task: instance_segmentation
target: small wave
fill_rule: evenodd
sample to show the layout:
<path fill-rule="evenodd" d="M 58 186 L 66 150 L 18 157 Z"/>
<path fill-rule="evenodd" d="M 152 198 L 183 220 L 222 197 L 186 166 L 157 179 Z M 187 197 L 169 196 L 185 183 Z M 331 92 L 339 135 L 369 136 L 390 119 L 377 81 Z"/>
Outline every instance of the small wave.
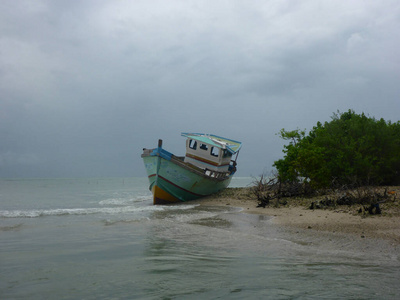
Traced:
<path fill-rule="evenodd" d="M 32 218 L 50 216 L 78 215 L 86 215 L 103 213 L 106 214 L 110 214 L 127 213 L 138 212 L 147 210 L 146 208 L 130 207 L 115 208 L 111 208 L 107 207 L 108 208 L 87 208 L 65 209 L 38 210 L 24 210 L 4 211 L 0 211 L 0 217 L 9 218 Z"/>
<path fill-rule="evenodd" d="M 0 226 L 0 231 L 18 231 L 22 228 L 23 224 L 21 223 L 19 224 L 18 224 L 11 226 Z"/>
<path fill-rule="evenodd" d="M 199 204 L 184 204 L 182 205 L 172 205 L 158 206 L 163 208 L 163 210 L 183 210 L 192 209 L 199 206 Z M 154 206 L 157 207 L 157 206 L 158 205 Z"/>
<path fill-rule="evenodd" d="M 151 219 L 147 217 L 143 217 L 141 218 L 129 220 L 103 220 L 104 225 L 106 226 L 110 226 L 120 224 L 126 224 L 139 223 L 144 221 L 148 221 Z"/>
<path fill-rule="evenodd" d="M 100 201 L 99 204 L 103 206 L 111 205 L 120 206 L 125 206 L 133 203 L 135 201 L 132 199 L 127 199 L 124 198 L 120 199 L 108 199 Z"/>
<path fill-rule="evenodd" d="M 153 199 L 153 197 L 148 195 L 144 195 L 146 196 L 138 196 L 134 199 L 132 200 L 135 202 L 141 202 L 148 201 Z"/>
<path fill-rule="evenodd" d="M 7 218 L 33 218 L 49 216 L 81 215 L 100 214 L 115 214 L 128 213 L 160 211 L 177 210 L 184 210 L 193 208 L 197 205 L 162 206 L 144 206 L 140 207 L 132 206 L 110 207 L 92 208 L 84 208 L 62 209 L 36 210 L 6 210 L 0 211 L 0 217 Z"/>
<path fill-rule="evenodd" d="M 106 206 L 108 205 L 123 206 L 131 205 L 135 203 L 138 203 L 146 201 L 151 200 L 151 197 L 147 196 L 139 196 L 135 198 L 126 199 L 128 198 L 112 198 L 103 200 L 99 202 L 99 205 Z"/>

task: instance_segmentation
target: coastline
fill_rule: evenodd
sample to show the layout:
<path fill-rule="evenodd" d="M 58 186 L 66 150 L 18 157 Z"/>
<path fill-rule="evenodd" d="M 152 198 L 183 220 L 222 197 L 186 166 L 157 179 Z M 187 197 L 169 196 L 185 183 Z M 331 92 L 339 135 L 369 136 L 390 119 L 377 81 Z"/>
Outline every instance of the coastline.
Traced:
<path fill-rule="evenodd" d="M 257 207 L 258 201 L 234 192 L 235 188 L 228 189 L 228 193 L 219 194 L 194 201 L 203 206 L 229 206 L 241 208 L 243 213 L 257 214 L 261 215 L 272 216 L 271 223 L 279 226 L 285 230 L 295 232 L 304 231 L 302 232 L 342 235 L 346 235 L 356 239 L 364 239 L 384 240 L 395 246 L 400 246 L 400 206 L 398 205 L 400 192 L 400 187 L 390 187 L 395 191 L 397 196 L 395 205 L 385 203 L 381 204 L 382 214 L 378 215 L 363 215 L 358 212 L 360 205 L 346 206 L 344 205 L 333 208 L 321 209 L 309 209 L 311 202 L 318 199 L 316 197 L 307 199 L 306 201 L 295 201 L 299 199 L 288 199 L 288 204 L 276 207 L 272 204 L 264 208 Z"/>

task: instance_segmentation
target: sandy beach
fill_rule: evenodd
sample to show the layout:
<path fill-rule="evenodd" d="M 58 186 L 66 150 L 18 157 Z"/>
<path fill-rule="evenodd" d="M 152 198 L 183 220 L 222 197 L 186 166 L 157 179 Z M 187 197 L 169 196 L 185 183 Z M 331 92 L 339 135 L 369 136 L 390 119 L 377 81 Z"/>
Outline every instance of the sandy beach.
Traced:
<path fill-rule="evenodd" d="M 234 195 L 230 196 L 223 195 L 216 197 L 208 197 L 197 201 L 200 205 L 213 206 L 229 206 L 241 208 L 243 212 L 271 216 L 271 222 L 284 228 L 290 231 L 307 231 L 311 233 L 326 233 L 339 235 L 342 234 L 350 235 L 354 238 L 359 239 L 374 239 L 385 240 L 394 245 L 400 246 L 400 207 L 399 203 L 400 187 L 391 187 L 390 190 L 394 192 L 397 200 L 395 202 L 381 204 L 382 214 L 378 215 L 359 214 L 360 205 L 346 206 L 338 206 L 334 208 L 313 210 L 309 208 L 311 203 L 316 199 L 311 198 L 299 202 L 294 199 L 288 198 L 288 204 L 277 207 L 271 204 L 265 208 L 257 207 L 257 200 L 239 196 L 235 197 L 234 193 L 227 193 Z"/>

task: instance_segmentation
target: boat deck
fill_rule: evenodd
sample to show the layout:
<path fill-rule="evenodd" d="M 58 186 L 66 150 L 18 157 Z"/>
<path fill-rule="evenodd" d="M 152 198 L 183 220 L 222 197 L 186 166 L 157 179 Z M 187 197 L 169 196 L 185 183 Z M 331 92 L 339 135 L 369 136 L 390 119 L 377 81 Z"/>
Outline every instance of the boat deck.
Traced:
<path fill-rule="evenodd" d="M 214 179 L 218 181 L 221 181 L 227 179 L 231 174 L 231 172 L 222 172 L 206 169 L 201 168 L 189 163 L 185 162 L 184 161 L 185 156 L 176 156 L 162 149 L 162 151 L 164 151 L 168 153 L 167 157 L 168 157 L 170 161 L 184 168 L 196 173 L 201 176 L 208 178 Z M 158 152 L 157 151 L 158 148 L 150 149 L 145 149 L 147 148 L 143 149 L 143 153 L 141 156 L 142 158 L 148 156 L 160 156 L 166 159 L 166 157 L 162 155 Z"/>

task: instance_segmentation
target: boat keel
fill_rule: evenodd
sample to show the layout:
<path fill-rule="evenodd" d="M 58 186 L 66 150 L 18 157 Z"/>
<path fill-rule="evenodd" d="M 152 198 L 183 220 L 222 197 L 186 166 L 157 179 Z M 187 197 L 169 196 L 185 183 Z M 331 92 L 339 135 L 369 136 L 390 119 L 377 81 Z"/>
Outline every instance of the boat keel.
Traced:
<path fill-rule="evenodd" d="M 173 196 L 169 193 L 165 191 L 161 188 L 158 186 L 154 185 L 152 188 L 153 199 L 153 203 L 154 205 L 161 204 L 168 204 L 176 202 L 179 202 L 179 199 Z"/>

